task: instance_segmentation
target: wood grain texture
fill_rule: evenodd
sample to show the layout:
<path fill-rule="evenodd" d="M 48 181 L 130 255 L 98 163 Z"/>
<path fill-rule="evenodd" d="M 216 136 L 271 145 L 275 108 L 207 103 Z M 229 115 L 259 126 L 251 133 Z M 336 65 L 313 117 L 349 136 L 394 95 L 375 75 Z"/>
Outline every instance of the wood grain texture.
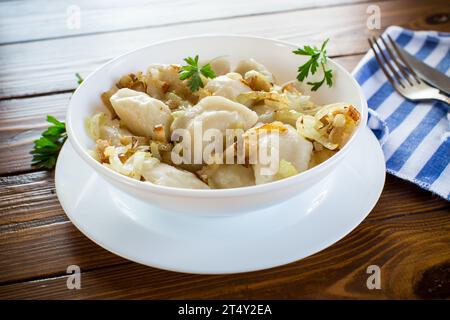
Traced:
<path fill-rule="evenodd" d="M 31 170 L 31 156 L 29 153 L 32 149 L 33 141 L 36 140 L 49 124 L 46 121 L 46 115 L 51 114 L 60 119 L 64 119 L 66 110 L 71 94 L 60 94 L 24 99 L 17 99 L 0 101 L 0 149 L 3 150 L 0 160 L 0 174 L 6 174 L 22 171 Z"/>
<path fill-rule="evenodd" d="M 70 223 L 64 215 L 61 222 L 52 223 L 43 225 L 0 234 L 0 257 L 2 261 L 0 264 L 0 283 L 11 282 L 15 282 L 21 279 L 32 279 L 58 276 L 65 273 L 68 266 L 73 264 L 78 265 L 84 270 L 118 264 L 127 262 L 127 261 L 103 249 L 87 238 Z M 63 214 L 62 208 L 58 213 Z"/>
<path fill-rule="evenodd" d="M 367 3 L 327 8 L 312 9 L 278 13 L 182 24 L 183 26 L 170 26 L 67 38 L 0 46 L 0 99 L 55 92 L 68 91 L 75 89 L 74 73 L 78 72 L 85 76 L 101 64 L 118 55 L 153 42 L 176 37 L 207 33 L 224 33 L 249 34 L 285 40 L 297 43 L 319 44 L 326 38 L 330 36 L 329 55 L 346 55 L 364 53 L 368 50 L 367 37 L 369 33 L 366 27 L 367 13 Z M 415 28 L 445 30 L 450 24 L 430 25 L 426 23 L 427 16 L 439 12 L 448 7 L 448 2 L 444 0 L 423 1 L 415 0 L 398 0 L 385 2 L 375 2 L 382 9 L 382 28 L 394 24 Z"/>
<path fill-rule="evenodd" d="M 37 220 L 52 221 L 54 222 L 57 216 L 61 216 L 63 212 L 56 195 L 54 183 L 54 172 L 41 171 L 32 173 L 12 176 L 0 177 L 0 233 L 13 230 L 17 230 L 32 226 L 32 222 Z"/>
<path fill-rule="evenodd" d="M 433 294 L 443 296 L 442 290 L 437 292 L 432 272 L 450 266 L 450 217 L 447 210 L 417 214 L 376 222 L 364 222 L 349 235 L 329 248 L 306 259 L 284 266 L 258 272 L 230 275 L 210 276 L 174 273 L 146 267 L 136 264 L 125 264 L 81 273 L 81 290 L 68 290 L 66 286 L 66 275 L 44 280 L 0 286 L 0 298 L 7 299 L 100 299 L 104 298 L 125 299 L 227 299 L 265 299 L 282 298 L 286 299 L 351 298 L 377 299 L 388 298 L 394 299 L 433 298 Z M 368 290 L 366 286 L 367 275 L 366 268 L 374 264 L 380 266 L 382 277 L 381 290 Z M 32 259 L 46 265 L 46 261 L 37 255 Z M 420 286 L 422 291 L 415 291 Z M 76 258 L 82 253 L 81 249 Z"/>
<path fill-rule="evenodd" d="M 215 20 L 279 12 L 300 10 L 305 8 L 330 6 L 365 2 L 369 0 L 323 0 L 319 2 L 312 0 L 293 1 L 289 0 L 254 0 L 248 1 L 232 0 L 222 1 L 182 0 L 160 1 L 136 0 L 129 1 L 109 0 L 92 1 L 88 0 L 79 0 L 74 2 L 41 0 L 0 2 L 0 44 L 39 40 L 118 31 L 132 30 L 171 25 L 179 25 L 190 22 Z M 74 24 L 74 10 L 79 10 L 79 29 Z"/>

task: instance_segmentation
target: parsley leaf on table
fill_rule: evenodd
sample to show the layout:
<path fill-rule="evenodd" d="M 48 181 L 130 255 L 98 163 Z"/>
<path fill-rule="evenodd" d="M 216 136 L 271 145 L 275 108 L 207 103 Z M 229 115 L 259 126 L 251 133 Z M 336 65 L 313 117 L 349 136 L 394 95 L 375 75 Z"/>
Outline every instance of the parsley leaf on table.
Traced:
<path fill-rule="evenodd" d="M 34 141 L 34 149 L 29 153 L 33 155 L 32 162 L 32 166 L 39 168 L 51 169 L 55 166 L 57 158 L 62 147 L 62 146 L 67 138 L 65 123 L 59 121 L 53 116 L 47 114 L 47 120 L 51 125 L 42 133 L 40 138 Z M 83 79 L 79 73 L 76 73 L 77 83 L 81 85 Z"/>
<path fill-rule="evenodd" d="M 75 73 L 75 75 L 77 78 L 77 83 L 80 85 L 83 81 L 84 80 L 79 73 Z"/>
<path fill-rule="evenodd" d="M 202 89 L 204 85 L 200 75 L 202 75 L 207 78 L 213 78 L 216 76 L 209 63 L 200 68 L 198 65 L 199 58 L 197 54 L 194 58 L 190 57 L 185 58 L 184 61 L 188 64 L 181 67 L 179 72 L 180 76 L 179 79 L 182 80 L 188 79 L 188 85 L 191 91 L 193 92 L 197 91 L 201 86 Z"/>
<path fill-rule="evenodd" d="M 63 144 L 67 137 L 66 129 L 64 123 L 59 121 L 54 117 L 50 115 L 47 115 L 47 122 L 53 124 L 44 131 L 39 139 L 34 141 L 34 149 L 30 152 L 33 156 L 32 165 L 41 168 L 51 169 L 55 166 L 58 155 Z"/>
<path fill-rule="evenodd" d="M 309 60 L 298 68 L 298 72 L 297 79 L 301 82 L 307 78 L 311 71 L 311 74 L 315 74 L 319 68 L 322 68 L 324 76 L 322 80 L 315 82 L 307 82 L 308 85 L 312 86 L 311 91 L 316 91 L 321 87 L 324 82 L 330 87 L 332 86 L 333 82 L 332 78 L 333 76 L 332 70 L 326 68 L 327 60 L 327 56 L 326 47 L 329 40 L 330 39 L 326 39 L 323 43 L 320 49 L 306 45 L 302 48 L 297 49 L 292 52 L 299 55 L 311 56 Z"/>

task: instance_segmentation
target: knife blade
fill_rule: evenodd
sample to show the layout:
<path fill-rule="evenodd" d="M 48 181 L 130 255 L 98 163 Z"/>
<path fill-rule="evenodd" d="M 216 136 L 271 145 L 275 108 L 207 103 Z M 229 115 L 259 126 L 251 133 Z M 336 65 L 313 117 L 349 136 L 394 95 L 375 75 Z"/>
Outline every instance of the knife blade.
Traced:
<path fill-rule="evenodd" d="M 433 86 L 444 92 L 450 96 L 450 77 L 449 77 L 424 63 L 416 58 L 394 42 L 396 47 L 406 61 L 414 70 L 417 74 L 421 78 Z"/>

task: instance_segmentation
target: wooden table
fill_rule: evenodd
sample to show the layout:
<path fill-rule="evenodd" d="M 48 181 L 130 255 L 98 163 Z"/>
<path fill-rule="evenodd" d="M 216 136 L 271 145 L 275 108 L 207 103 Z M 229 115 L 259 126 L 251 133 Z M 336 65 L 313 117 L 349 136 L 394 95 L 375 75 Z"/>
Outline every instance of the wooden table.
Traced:
<path fill-rule="evenodd" d="M 80 233 L 67 218 L 56 197 L 54 183 L 54 173 L 31 168 L 29 152 L 33 141 L 46 126 L 45 114 L 53 114 L 62 120 L 71 94 L 77 84 L 74 74 L 78 72 L 85 76 L 96 67 L 117 55 L 152 42 L 169 38 L 202 33 L 223 32 L 264 36 L 299 43 L 319 44 L 325 37 L 330 37 L 329 54 L 350 71 L 368 49 L 367 37 L 383 30 L 368 31 L 366 25 L 368 5 L 374 4 L 380 7 L 382 28 L 395 24 L 415 29 L 450 30 L 448 1 L 364 1 L 336 0 L 279 1 L 260 0 L 194 1 L 55 1 L 36 0 L 0 2 L 0 148 L 0 298 L 39 299 L 106 299 L 110 298 L 143 299 L 240 298 L 244 299 L 353 298 L 375 299 L 398 298 L 450 298 L 450 207 L 449 203 L 411 184 L 389 175 L 382 195 L 376 207 L 360 226 L 343 239 L 324 251 L 297 262 L 264 271 L 233 275 L 208 276 L 176 273 L 143 266 L 120 258 L 96 245 Z M 68 265 L 80 265 L 82 272 L 82 289 L 69 291 L 66 286 Z M 381 266 L 381 290 L 368 290 L 366 268 L 370 265 Z M 73 24 L 67 17 L 67 10 L 76 13 L 79 8 L 81 19 L 80 28 L 70 28 Z"/>

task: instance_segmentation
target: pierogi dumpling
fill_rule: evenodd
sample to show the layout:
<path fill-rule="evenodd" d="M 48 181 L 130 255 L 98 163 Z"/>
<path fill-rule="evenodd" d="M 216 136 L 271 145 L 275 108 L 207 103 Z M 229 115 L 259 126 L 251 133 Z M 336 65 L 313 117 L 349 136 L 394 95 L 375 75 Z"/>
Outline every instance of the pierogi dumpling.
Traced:
<path fill-rule="evenodd" d="M 227 98 L 234 101 L 239 94 L 251 91 L 251 88 L 244 83 L 241 75 L 237 73 L 228 73 L 228 74 L 216 77 L 208 82 L 205 87 L 205 90 L 215 96 L 221 96 Z"/>
<path fill-rule="evenodd" d="M 172 131 L 179 129 L 188 129 L 192 138 L 194 135 L 194 124 L 200 125 L 201 124 L 203 131 L 210 129 L 218 129 L 222 134 L 226 134 L 226 129 L 235 129 L 239 128 L 246 130 L 252 127 L 258 121 L 258 115 L 253 111 L 243 105 L 220 96 L 211 96 L 203 98 L 197 105 L 185 110 L 183 114 L 176 117 L 171 126 Z"/>
<path fill-rule="evenodd" d="M 266 77 L 266 78 L 269 82 L 274 83 L 275 81 L 273 74 L 263 65 L 255 60 L 251 58 L 250 59 L 242 60 L 239 62 L 235 70 L 235 72 L 239 73 L 240 74 L 244 77 L 246 73 L 253 70 L 258 72 Z"/>
<path fill-rule="evenodd" d="M 199 176 L 205 181 L 206 181 L 211 188 L 217 189 L 234 188 L 250 186 L 255 185 L 255 179 L 253 171 L 251 167 L 238 164 L 214 164 L 209 166 L 205 166 L 203 169 L 198 172 Z"/>
<path fill-rule="evenodd" d="M 160 185 L 172 187 L 184 188 L 199 189 L 209 189 L 208 185 L 201 181 L 197 176 L 192 173 L 161 162 L 156 159 L 152 158 L 145 161 L 143 165 L 143 168 L 141 173 L 145 180 L 155 184 Z"/>
<path fill-rule="evenodd" d="M 258 135 L 257 138 L 257 142 L 258 148 L 266 148 L 268 156 L 275 152 L 273 144 L 274 135 L 278 135 L 279 142 L 278 146 L 279 163 L 289 163 L 297 173 L 307 170 L 310 161 L 313 148 L 312 143 L 305 139 L 305 138 L 298 134 L 297 130 L 290 125 L 284 124 L 283 126 L 283 131 L 271 131 L 266 134 Z M 276 181 L 285 177 L 279 175 L 277 171 L 270 174 L 264 174 L 264 168 L 268 167 L 266 164 L 256 163 L 253 167 L 256 185 Z"/>
<path fill-rule="evenodd" d="M 169 107 L 159 100 L 151 97 L 145 93 L 124 88 L 117 91 L 110 99 L 112 105 L 116 113 L 128 129 L 135 135 L 149 137 L 157 139 L 161 136 L 158 132 L 162 128 L 164 131 L 164 136 L 168 139 L 170 134 L 169 129 L 173 118 Z"/>
<path fill-rule="evenodd" d="M 221 56 L 213 59 L 208 62 L 210 65 L 216 76 L 220 76 L 229 73 L 231 69 L 230 60 L 227 56 Z"/>

